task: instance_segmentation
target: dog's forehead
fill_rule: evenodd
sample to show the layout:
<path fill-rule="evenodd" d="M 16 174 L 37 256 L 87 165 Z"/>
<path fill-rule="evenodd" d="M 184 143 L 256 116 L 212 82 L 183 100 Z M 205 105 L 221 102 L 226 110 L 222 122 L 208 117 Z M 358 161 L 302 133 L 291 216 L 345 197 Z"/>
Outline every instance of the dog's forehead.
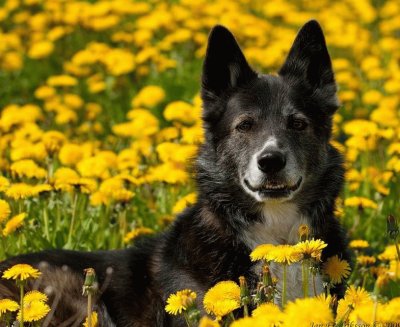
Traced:
<path fill-rule="evenodd" d="M 280 76 L 268 75 L 262 75 L 260 74 L 257 79 L 245 88 L 241 89 L 230 98 L 228 102 L 228 107 L 230 107 L 236 111 L 240 111 L 244 110 L 249 111 L 254 111 L 258 114 L 270 116 L 270 115 L 279 116 L 288 114 L 293 111 L 294 108 L 290 99 L 290 91 L 289 87 Z"/>

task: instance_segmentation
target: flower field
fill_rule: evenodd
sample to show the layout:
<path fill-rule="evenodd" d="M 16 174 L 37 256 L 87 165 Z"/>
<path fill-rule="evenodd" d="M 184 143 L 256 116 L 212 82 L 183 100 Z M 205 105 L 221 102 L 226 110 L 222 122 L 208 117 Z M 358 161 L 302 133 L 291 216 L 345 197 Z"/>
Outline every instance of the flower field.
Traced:
<path fill-rule="evenodd" d="M 0 260 L 19 254 L 50 248 L 82 250 L 113 249 L 131 246 L 137 237 L 162 231 L 174 220 L 174 216 L 196 200 L 190 163 L 203 139 L 199 91 L 202 60 L 205 54 L 208 33 L 215 24 L 226 25 L 235 35 L 252 67 L 263 72 L 276 72 L 282 64 L 300 26 L 313 17 L 323 26 L 336 75 L 342 105 L 334 117 L 334 144 L 346 157 L 346 186 L 337 204 L 337 217 L 347 227 L 357 258 L 351 275 L 347 263 L 335 258 L 324 268 L 332 283 L 350 274 L 348 290 L 345 299 L 339 301 L 337 318 L 330 310 L 336 300 L 329 297 L 311 297 L 286 304 L 283 311 L 266 299 L 261 300 L 252 317 L 234 321 L 231 311 L 248 305 L 245 281 L 231 281 L 210 290 L 211 304 L 203 303 L 210 317 L 200 319 L 200 326 L 274 326 L 308 326 L 312 323 L 344 325 L 350 321 L 361 323 L 400 323 L 400 259 L 396 249 L 400 211 L 400 4 L 399 0 L 275 1 L 248 0 L 146 1 L 111 0 L 97 1 L 53 0 L 7 0 L 0 6 Z M 200 318 L 193 305 L 196 294 L 188 289 L 169 298 L 166 310 L 172 314 L 184 314 L 190 326 L 195 326 Z M 324 245 L 312 243 L 299 248 L 283 260 L 288 266 L 293 261 L 302 261 L 310 271 Z M 254 254 L 254 260 L 279 262 L 281 251 L 263 248 Z M 18 304 L 0 301 L 0 321 L 7 310 L 17 312 Z M 35 300 L 45 305 L 45 299 L 34 293 Z M 265 285 L 273 287 L 274 281 L 264 281 Z M 315 252 L 304 250 L 309 245 Z"/>

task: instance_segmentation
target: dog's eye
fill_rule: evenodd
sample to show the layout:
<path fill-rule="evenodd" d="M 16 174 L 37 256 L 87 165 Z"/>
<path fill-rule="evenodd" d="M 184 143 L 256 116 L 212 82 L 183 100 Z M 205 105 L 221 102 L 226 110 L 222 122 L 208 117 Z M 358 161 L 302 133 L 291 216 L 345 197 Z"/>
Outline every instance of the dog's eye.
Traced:
<path fill-rule="evenodd" d="M 244 132 L 249 131 L 252 127 L 254 123 L 253 120 L 248 119 L 241 122 L 236 126 L 236 130 L 238 130 L 240 132 Z"/>
<path fill-rule="evenodd" d="M 304 130 L 307 126 L 307 122 L 303 119 L 297 118 L 293 118 L 293 117 L 289 119 L 288 126 L 291 130 L 292 129 L 300 131 Z"/>

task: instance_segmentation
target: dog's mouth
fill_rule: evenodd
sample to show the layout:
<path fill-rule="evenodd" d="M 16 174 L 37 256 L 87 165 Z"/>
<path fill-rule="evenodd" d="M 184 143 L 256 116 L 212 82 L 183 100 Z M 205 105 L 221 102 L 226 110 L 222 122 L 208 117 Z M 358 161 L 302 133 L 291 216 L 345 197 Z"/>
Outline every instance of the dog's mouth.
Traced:
<path fill-rule="evenodd" d="M 259 187 L 255 187 L 251 186 L 248 180 L 244 178 L 244 182 L 247 188 L 253 192 L 257 193 L 265 197 L 275 198 L 288 197 L 291 193 L 296 191 L 300 186 L 302 182 L 302 177 L 300 177 L 296 183 L 291 185 L 283 183 L 269 182 L 265 183 Z"/>

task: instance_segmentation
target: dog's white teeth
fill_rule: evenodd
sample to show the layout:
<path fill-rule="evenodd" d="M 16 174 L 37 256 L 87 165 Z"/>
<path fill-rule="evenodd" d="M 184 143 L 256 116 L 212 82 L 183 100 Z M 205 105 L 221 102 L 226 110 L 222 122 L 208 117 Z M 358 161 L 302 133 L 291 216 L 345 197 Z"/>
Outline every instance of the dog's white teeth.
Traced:
<path fill-rule="evenodd" d="M 279 184 L 281 185 L 267 185 L 267 188 L 270 189 L 281 189 L 285 188 L 285 185 Z"/>

